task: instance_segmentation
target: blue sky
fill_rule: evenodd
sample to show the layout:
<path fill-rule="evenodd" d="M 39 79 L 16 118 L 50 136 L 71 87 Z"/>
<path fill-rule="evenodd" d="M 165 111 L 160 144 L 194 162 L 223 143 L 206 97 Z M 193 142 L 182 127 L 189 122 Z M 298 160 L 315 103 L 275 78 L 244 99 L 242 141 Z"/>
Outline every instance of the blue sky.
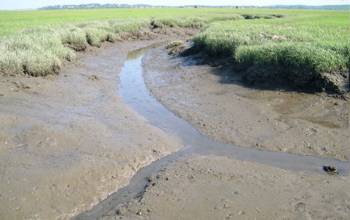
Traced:
<path fill-rule="evenodd" d="M 216 1 L 210 0 L 154 0 L 150 1 L 144 0 L 0 0 L 0 9 L 27 9 L 36 8 L 49 5 L 75 4 L 98 3 L 116 3 L 123 4 L 121 3 L 136 4 L 141 3 L 157 5 L 172 5 L 170 6 L 179 5 L 185 5 L 187 4 L 192 5 L 196 4 L 205 5 L 259 5 L 259 6 L 263 5 L 286 4 L 299 4 L 314 5 L 337 4 L 346 4 L 350 3 L 350 0 L 284 0 L 280 1 L 274 0 L 214 0 Z"/>

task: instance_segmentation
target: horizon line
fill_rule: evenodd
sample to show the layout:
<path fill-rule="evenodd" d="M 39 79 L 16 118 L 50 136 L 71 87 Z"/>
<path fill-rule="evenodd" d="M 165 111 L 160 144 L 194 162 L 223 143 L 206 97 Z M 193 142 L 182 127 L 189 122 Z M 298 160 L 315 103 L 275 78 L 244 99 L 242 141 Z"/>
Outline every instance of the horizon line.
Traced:
<path fill-rule="evenodd" d="M 99 5 L 103 6 L 104 5 L 116 5 L 135 6 L 142 5 L 146 6 L 155 7 L 175 7 L 173 8 L 180 7 L 196 7 L 194 6 L 203 7 L 214 7 L 212 8 L 219 7 L 266 7 L 287 6 L 299 6 L 314 7 L 335 6 L 349 6 L 350 8 L 350 4 L 334 3 L 336 4 L 319 4 L 321 5 L 313 4 L 284 4 L 264 5 L 244 5 L 240 4 L 224 5 L 214 5 L 202 4 L 204 5 L 198 4 L 191 4 L 171 5 L 161 5 L 145 4 L 139 3 L 141 4 L 127 4 L 107 3 L 102 4 L 100 3 L 87 3 L 83 4 L 76 4 L 48 5 L 36 8 L 29 8 L 9 9 L 1 9 L 0 7 L 0 11 L 14 11 L 35 10 L 39 10 L 43 8 L 50 7 L 61 6 L 61 7 L 65 6 L 69 6 L 90 5 Z M 128 7 L 123 7 L 126 8 Z"/>

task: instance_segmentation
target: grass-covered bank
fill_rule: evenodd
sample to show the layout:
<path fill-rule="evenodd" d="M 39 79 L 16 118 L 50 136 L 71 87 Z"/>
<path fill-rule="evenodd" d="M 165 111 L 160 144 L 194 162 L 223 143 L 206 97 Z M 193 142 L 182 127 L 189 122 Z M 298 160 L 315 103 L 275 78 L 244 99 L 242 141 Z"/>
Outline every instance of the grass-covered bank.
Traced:
<path fill-rule="evenodd" d="M 287 82 L 290 86 L 302 89 L 319 91 L 324 90 L 332 92 L 340 92 L 345 90 L 349 72 L 350 46 L 349 38 L 350 34 L 349 17 L 347 12 L 323 12 L 319 11 L 301 12 L 293 14 L 287 14 L 283 19 L 256 19 L 233 21 L 225 21 L 213 23 L 210 27 L 194 39 L 195 49 L 199 50 L 213 57 L 225 57 L 230 59 L 233 63 L 236 70 L 244 73 L 244 79 L 248 82 L 253 84 L 258 83 L 265 83 L 271 81 L 282 81 Z"/>
<path fill-rule="evenodd" d="M 84 51 L 89 46 L 100 47 L 102 42 L 107 41 L 114 42 L 123 32 L 133 33 L 140 30 L 144 23 L 124 23 L 102 22 L 94 22 L 77 25 L 67 25 L 59 27 L 44 27 L 26 30 L 1 39 L 0 46 L 0 73 L 7 75 L 26 74 L 34 76 L 44 76 L 50 74 L 58 73 L 64 61 L 71 61 L 75 59 L 76 51 Z"/>

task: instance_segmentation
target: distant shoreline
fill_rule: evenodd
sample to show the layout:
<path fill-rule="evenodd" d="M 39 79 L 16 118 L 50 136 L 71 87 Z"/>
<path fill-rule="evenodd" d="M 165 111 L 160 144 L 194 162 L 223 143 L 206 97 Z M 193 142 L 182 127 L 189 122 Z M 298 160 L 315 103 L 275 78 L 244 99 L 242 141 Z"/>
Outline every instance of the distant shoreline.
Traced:
<path fill-rule="evenodd" d="M 228 5 L 224 5 L 220 6 L 220 5 L 215 6 L 201 5 L 194 5 L 172 6 L 157 5 L 139 4 L 132 5 L 130 4 L 91 4 L 69 5 L 55 5 L 38 8 L 38 10 L 49 10 L 72 9 L 87 9 L 110 8 L 167 8 L 171 7 L 176 8 L 260 8 L 283 9 L 298 9 L 321 10 L 350 10 L 350 4 L 334 5 L 280 5 L 262 6 L 258 6 L 250 5 L 252 6 Z"/>

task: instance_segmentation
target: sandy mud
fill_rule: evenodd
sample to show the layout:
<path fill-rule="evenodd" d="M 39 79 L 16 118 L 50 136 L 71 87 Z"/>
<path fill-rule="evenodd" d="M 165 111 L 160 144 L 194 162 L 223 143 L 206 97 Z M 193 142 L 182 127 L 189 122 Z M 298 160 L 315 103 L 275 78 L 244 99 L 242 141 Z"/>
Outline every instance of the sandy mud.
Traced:
<path fill-rule="evenodd" d="M 350 194 L 349 177 L 330 176 L 287 171 L 255 163 L 232 160 L 226 157 L 206 156 L 195 156 L 178 162 L 158 174 L 151 177 L 148 186 L 143 194 L 138 199 L 118 207 L 103 218 L 105 220 L 119 219 L 130 220 L 142 219 L 153 220 L 172 220 L 179 219 L 184 220 L 203 219 L 257 219 L 261 220 L 282 219 L 308 220 L 313 219 L 348 219 L 350 212 Z"/>
<path fill-rule="evenodd" d="M 161 41 L 165 38 L 157 40 L 147 41 L 124 42 L 111 45 L 104 45 L 104 48 L 82 55 L 77 64 L 68 65 L 58 76 L 52 76 L 44 78 L 18 77 L 1 77 L 0 84 L 0 219 L 67 219 L 91 207 L 122 186 L 126 185 L 131 177 L 137 170 L 155 160 L 182 147 L 177 139 L 152 126 L 123 103 L 118 95 L 118 76 L 129 51 Z"/>
<path fill-rule="evenodd" d="M 340 99 L 321 94 L 311 94 L 288 91 L 261 90 L 257 88 L 249 88 L 241 84 L 241 77 L 235 75 L 227 68 L 196 64 L 196 60 L 187 57 L 183 58 L 167 56 L 167 50 L 159 49 L 150 52 L 144 59 L 146 84 L 157 99 L 161 101 L 168 108 L 193 125 L 203 133 L 219 141 L 246 147 L 252 147 L 298 154 L 324 156 L 348 161 L 350 154 L 349 142 L 350 138 L 349 117 L 350 101 Z"/>

